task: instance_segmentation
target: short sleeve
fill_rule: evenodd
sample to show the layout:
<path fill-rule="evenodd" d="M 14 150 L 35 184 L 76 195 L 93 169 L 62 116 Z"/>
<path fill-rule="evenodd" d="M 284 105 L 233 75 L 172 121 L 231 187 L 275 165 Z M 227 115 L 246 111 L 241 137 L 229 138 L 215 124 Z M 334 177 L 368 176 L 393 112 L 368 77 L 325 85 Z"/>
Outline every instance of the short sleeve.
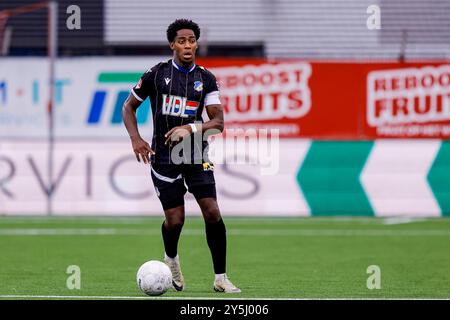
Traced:
<path fill-rule="evenodd" d="M 209 73 L 210 76 L 207 83 L 206 90 L 206 92 L 204 106 L 221 104 L 220 99 L 220 94 L 218 85 L 217 81 L 215 77 L 212 73 Z"/>
<path fill-rule="evenodd" d="M 132 88 L 131 92 L 136 99 L 142 102 L 143 101 L 154 92 L 155 84 L 154 85 L 155 75 L 155 67 L 152 68 L 147 70 L 141 77 L 138 83 Z"/>

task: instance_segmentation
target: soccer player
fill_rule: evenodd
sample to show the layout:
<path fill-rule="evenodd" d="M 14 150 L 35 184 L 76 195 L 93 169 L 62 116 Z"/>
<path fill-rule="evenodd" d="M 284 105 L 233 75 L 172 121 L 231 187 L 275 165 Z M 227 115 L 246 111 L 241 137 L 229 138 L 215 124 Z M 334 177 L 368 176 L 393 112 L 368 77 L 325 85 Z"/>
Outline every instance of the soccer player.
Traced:
<path fill-rule="evenodd" d="M 222 219 L 216 198 L 215 182 L 212 163 L 202 155 L 207 154 L 208 141 L 197 141 L 193 136 L 213 130 L 217 133 L 222 132 L 224 127 L 223 110 L 220 102 L 218 86 L 214 75 L 203 67 L 195 64 L 195 56 L 200 35 L 200 28 L 194 21 L 183 19 L 177 19 L 167 27 L 167 39 L 173 52 L 172 59 L 159 63 L 145 72 L 138 83 L 133 87 L 129 96 L 124 104 L 122 112 L 124 124 L 128 132 L 137 161 L 150 165 L 151 175 L 155 189 L 164 210 L 165 220 L 162 225 L 162 234 L 165 251 L 164 261 L 170 267 L 173 277 L 173 287 L 178 291 L 182 291 L 186 286 L 180 267 L 179 257 L 177 251 L 178 242 L 185 218 L 184 197 L 186 190 L 193 194 L 201 210 L 205 223 L 206 237 L 211 253 L 215 276 L 213 289 L 218 292 L 239 293 L 240 289 L 233 285 L 226 275 L 226 229 Z M 139 134 L 136 118 L 136 110 L 148 96 L 151 101 L 154 131 L 151 147 Z M 192 148 L 180 149 L 178 145 L 188 141 Z M 205 107 L 209 120 L 204 122 L 202 118 L 202 112 Z M 172 159 L 181 155 L 184 160 L 181 164 Z"/>

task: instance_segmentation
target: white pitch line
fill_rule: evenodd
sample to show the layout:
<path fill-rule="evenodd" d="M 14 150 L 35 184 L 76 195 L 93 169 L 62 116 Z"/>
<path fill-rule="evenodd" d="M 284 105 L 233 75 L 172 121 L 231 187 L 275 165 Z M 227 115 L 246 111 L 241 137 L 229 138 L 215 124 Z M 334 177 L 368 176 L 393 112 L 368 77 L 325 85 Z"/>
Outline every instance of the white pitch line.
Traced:
<path fill-rule="evenodd" d="M 71 216 L 61 216 L 57 215 L 52 217 L 44 216 L 30 216 L 26 217 L 10 216 L 0 216 L 0 222 L 4 222 L 8 224 L 42 224 L 51 223 L 62 224 L 67 223 L 90 224 L 140 224 L 151 223 L 155 221 L 162 221 L 163 216 L 150 216 L 144 217 L 140 216 L 130 217 L 101 217 Z M 360 223 L 380 223 L 382 220 L 376 217 L 347 217 L 343 216 L 331 217 L 308 217 L 304 216 L 294 217 L 254 217 L 232 216 L 225 217 L 233 224 L 246 224 L 275 223 L 303 224 L 320 223 L 345 223 L 349 222 Z M 190 216 L 188 215 L 186 219 L 198 220 L 202 219 L 201 216 L 194 215 Z"/>
<path fill-rule="evenodd" d="M 233 236 L 329 236 L 366 236 L 370 237 L 387 236 L 398 236 L 402 237 L 419 236 L 450 236 L 450 230 L 434 229 L 395 230 L 378 229 L 229 229 L 226 234 Z M 147 230 L 143 229 L 99 228 L 4 228 L 0 228 L 0 236 L 151 236 L 160 235 L 160 230 L 152 229 Z M 183 235 L 190 236 L 204 236 L 204 229 L 183 229 Z"/>
<path fill-rule="evenodd" d="M 392 217 L 390 218 L 386 218 L 383 220 L 383 224 L 386 225 L 409 224 L 407 223 L 421 222 L 425 221 L 428 219 L 420 218 L 402 217 Z"/>
<path fill-rule="evenodd" d="M 222 298 L 216 297 L 162 297 L 140 296 L 75 296 L 41 295 L 0 295 L 0 299 L 3 298 L 28 298 L 61 299 L 110 299 L 143 300 L 141 299 L 148 300 L 253 300 L 309 300 L 302 298 L 258 298 L 226 297 Z"/>
<path fill-rule="evenodd" d="M 98 300 L 103 299 L 120 300 L 118 299 L 127 300 L 201 300 L 263 300 L 267 301 L 274 300 L 302 301 L 309 300 L 450 300 L 447 298 L 356 298 L 352 297 L 348 298 L 255 298 L 233 297 L 184 297 L 165 297 L 135 296 L 79 296 L 57 295 L 0 295 L 0 299 L 24 299 L 28 298 L 45 299 L 94 299 Z"/>

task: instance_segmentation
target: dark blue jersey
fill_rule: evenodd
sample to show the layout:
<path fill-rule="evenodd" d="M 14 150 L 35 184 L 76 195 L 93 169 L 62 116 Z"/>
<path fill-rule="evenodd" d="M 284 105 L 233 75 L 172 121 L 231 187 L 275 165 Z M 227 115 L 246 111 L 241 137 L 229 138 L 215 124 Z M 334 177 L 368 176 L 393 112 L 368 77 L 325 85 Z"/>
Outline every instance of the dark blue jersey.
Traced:
<path fill-rule="evenodd" d="M 203 109 L 207 106 L 220 104 L 219 92 L 216 80 L 214 75 L 203 67 L 195 65 L 188 70 L 178 65 L 171 59 L 160 63 L 145 72 L 142 76 L 138 84 L 133 87 L 131 91 L 135 98 L 142 102 L 149 96 L 152 111 L 154 132 L 153 131 L 152 148 L 156 154 L 152 157 L 151 162 L 156 163 L 165 164 L 172 163 L 170 155 L 174 146 L 165 145 L 165 134 L 174 127 L 196 122 L 203 122 L 202 115 Z M 203 154 L 208 145 L 207 141 L 196 144 L 192 138 L 191 161 L 194 161 L 194 152 L 197 148 L 197 154 Z"/>

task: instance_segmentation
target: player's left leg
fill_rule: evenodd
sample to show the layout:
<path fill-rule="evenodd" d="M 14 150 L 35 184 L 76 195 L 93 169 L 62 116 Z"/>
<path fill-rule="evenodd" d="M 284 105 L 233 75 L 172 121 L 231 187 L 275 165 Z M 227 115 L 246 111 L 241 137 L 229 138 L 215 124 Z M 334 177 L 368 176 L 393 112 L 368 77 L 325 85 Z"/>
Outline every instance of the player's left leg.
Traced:
<path fill-rule="evenodd" d="M 227 249 L 226 232 L 226 228 L 221 216 L 216 197 L 216 191 L 212 165 L 199 164 L 185 165 L 184 177 L 189 190 L 195 197 L 200 207 L 204 218 L 207 242 L 211 252 L 215 274 L 214 289 L 217 291 L 229 293 L 237 293 L 242 291 L 233 285 L 226 276 L 226 253 Z"/>
<path fill-rule="evenodd" d="M 212 256 L 213 264 L 215 275 L 214 286 L 214 290 L 218 292 L 233 293 L 241 293 L 240 289 L 233 285 L 226 275 L 226 251 L 227 247 L 226 234 L 226 228 L 220 213 L 216 198 L 209 197 L 203 198 L 199 195 L 194 194 L 201 209 L 205 222 L 205 226 L 207 242 Z"/>

